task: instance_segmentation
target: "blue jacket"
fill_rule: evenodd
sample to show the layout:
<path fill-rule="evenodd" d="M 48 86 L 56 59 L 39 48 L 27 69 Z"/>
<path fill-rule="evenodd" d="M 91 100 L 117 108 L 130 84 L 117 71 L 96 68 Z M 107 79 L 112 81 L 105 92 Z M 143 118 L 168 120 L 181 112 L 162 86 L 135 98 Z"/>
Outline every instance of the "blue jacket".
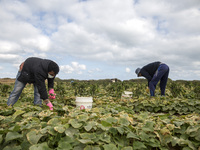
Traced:
<path fill-rule="evenodd" d="M 159 66 L 161 62 L 157 61 L 158 62 L 155 62 L 148 64 L 141 69 L 140 71 L 141 75 L 147 79 L 148 81 L 148 85 L 149 83 L 152 79 Z"/>

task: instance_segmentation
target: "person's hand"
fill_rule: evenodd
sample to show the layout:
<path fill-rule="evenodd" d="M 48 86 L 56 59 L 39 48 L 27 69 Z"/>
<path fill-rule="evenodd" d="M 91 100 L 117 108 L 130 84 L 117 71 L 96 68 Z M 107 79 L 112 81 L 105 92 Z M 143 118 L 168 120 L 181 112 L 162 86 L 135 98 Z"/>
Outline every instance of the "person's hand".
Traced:
<path fill-rule="evenodd" d="M 51 102 L 47 99 L 47 100 L 44 101 L 44 103 L 48 106 L 50 110 L 53 110 L 53 106 Z"/>
<path fill-rule="evenodd" d="M 54 89 L 50 89 L 49 92 L 49 98 L 51 99 L 55 99 L 56 94 L 54 93 Z"/>

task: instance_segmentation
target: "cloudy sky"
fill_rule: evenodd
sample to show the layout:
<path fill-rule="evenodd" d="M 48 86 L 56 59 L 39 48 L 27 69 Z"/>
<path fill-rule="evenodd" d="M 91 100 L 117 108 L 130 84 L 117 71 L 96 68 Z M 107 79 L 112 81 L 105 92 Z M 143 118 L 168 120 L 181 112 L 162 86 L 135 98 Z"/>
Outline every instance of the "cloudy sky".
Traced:
<path fill-rule="evenodd" d="M 169 77 L 174 80 L 180 79 L 189 80 L 200 80 L 200 0 L 0 0 L 0 78 L 8 77 L 13 78 L 16 76 L 19 64 L 27 58 L 33 56 L 43 58 L 51 59 L 57 62 L 61 69 L 58 77 L 62 79 L 98 79 L 117 78 L 121 80 L 133 79 L 136 78 L 135 69 L 154 61 L 159 61 L 164 62 L 170 66 L 170 73 Z"/>

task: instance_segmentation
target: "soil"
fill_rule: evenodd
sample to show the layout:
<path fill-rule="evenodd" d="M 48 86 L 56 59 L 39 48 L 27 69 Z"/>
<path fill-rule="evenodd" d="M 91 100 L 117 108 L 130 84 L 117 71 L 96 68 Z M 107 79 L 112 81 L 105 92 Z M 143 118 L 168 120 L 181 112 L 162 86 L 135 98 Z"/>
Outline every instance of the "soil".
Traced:
<path fill-rule="evenodd" d="M 15 79 L 11 78 L 0 78 L 0 84 L 13 84 L 15 81 Z"/>

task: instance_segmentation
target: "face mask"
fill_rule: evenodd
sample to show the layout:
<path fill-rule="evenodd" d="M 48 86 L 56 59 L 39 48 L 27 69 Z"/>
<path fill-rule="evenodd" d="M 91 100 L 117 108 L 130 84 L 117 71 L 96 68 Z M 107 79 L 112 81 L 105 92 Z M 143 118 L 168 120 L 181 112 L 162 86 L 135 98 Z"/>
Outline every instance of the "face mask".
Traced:
<path fill-rule="evenodd" d="M 48 73 L 48 78 L 54 78 L 54 76 L 53 76 Z"/>

